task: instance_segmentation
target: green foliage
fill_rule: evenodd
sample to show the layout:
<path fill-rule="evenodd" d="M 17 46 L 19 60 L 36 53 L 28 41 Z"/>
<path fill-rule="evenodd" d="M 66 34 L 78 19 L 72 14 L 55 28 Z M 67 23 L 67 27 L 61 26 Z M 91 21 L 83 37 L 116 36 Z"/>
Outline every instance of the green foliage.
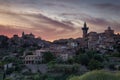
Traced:
<path fill-rule="evenodd" d="M 99 61 L 102 62 L 105 60 L 104 55 L 96 54 L 95 53 L 93 59 L 94 57 L 94 59 Z"/>
<path fill-rule="evenodd" d="M 79 67 L 81 67 L 77 64 L 70 65 L 66 64 L 56 64 L 52 65 L 50 68 L 49 66 L 50 70 L 52 70 L 54 72 L 62 73 L 66 74 L 70 74 L 77 73 L 79 71 Z"/>
<path fill-rule="evenodd" d="M 91 70 L 99 69 L 103 68 L 103 67 L 102 63 L 97 60 L 92 59 L 92 61 L 91 59 L 88 65 L 88 68 Z"/>
<path fill-rule="evenodd" d="M 14 70 L 14 68 L 10 68 L 6 70 L 6 74 L 11 74 Z"/>
<path fill-rule="evenodd" d="M 70 80 L 120 80 L 120 74 L 118 73 L 113 73 L 102 71 L 91 71 L 93 72 L 89 72 L 81 76 L 76 76 L 69 79 Z"/>
<path fill-rule="evenodd" d="M 9 63 L 17 61 L 15 60 L 16 58 L 11 57 L 7 57 L 4 59 L 4 63 Z"/>
<path fill-rule="evenodd" d="M 13 80 L 11 78 L 7 78 L 4 80 Z"/>
<path fill-rule="evenodd" d="M 87 65 L 88 64 L 90 59 L 89 58 L 87 54 L 81 54 L 75 57 L 75 62 L 79 63 L 83 65 Z"/>
<path fill-rule="evenodd" d="M 98 69 L 102 67 L 103 64 L 102 64 L 104 61 L 107 61 L 107 57 L 96 52 L 94 51 L 89 51 L 85 53 L 83 53 L 76 56 L 75 56 L 75 61 L 76 63 L 79 63 L 86 66 L 89 66 L 89 69 L 93 70 L 92 69 Z M 94 65 L 97 65 L 97 66 L 94 66 Z M 92 67 L 93 66 L 93 67 Z"/>
<path fill-rule="evenodd" d="M 49 77 L 44 80 L 56 80 L 54 78 L 50 77 Z"/>
<path fill-rule="evenodd" d="M 23 56 L 25 49 L 26 48 L 22 48 L 22 47 L 18 49 L 18 53 L 20 54 L 17 55 L 22 56 Z"/>
<path fill-rule="evenodd" d="M 43 54 L 43 62 L 47 63 L 51 61 L 54 61 L 56 58 L 54 54 L 50 52 L 46 52 L 44 53 Z"/>
<path fill-rule="evenodd" d="M 99 53 L 96 52 L 91 50 L 92 51 L 87 51 L 86 53 L 90 59 L 94 58 L 95 55 Z"/>
<path fill-rule="evenodd" d="M 72 64 L 76 61 L 75 60 L 74 58 L 69 58 L 67 61 L 67 63 Z"/>
<path fill-rule="evenodd" d="M 1 68 L 4 64 L 1 60 L 0 62 L 0 66 Z"/>
<path fill-rule="evenodd" d="M 52 68 L 56 63 L 56 61 L 52 61 L 48 63 L 47 64 L 48 68 Z"/>
<path fill-rule="evenodd" d="M 108 68 L 112 70 L 116 70 L 115 65 L 116 64 L 112 63 L 110 64 L 109 64 Z"/>
<path fill-rule="evenodd" d="M 5 63 L 13 63 L 22 64 L 22 60 L 18 59 L 20 58 L 14 57 L 7 57 L 2 61 Z"/>
<path fill-rule="evenodd" d="M 37 74 L 36 75 L 35 74 L 33 78 L 35 79 L 33 80 L 40 80 L 40 76 L 41 75 Z"/>
<path fill-rule="evenodd" d="M 113 52 L 111 56 L 114 57 L 120 57 L 120 53 L 118 52 L 114 53 Z"/>
<path fill-rule="evenodd" d="M 77 52 L 76 50 L 76 55 L 82 54 L 86 52 L 85 51 L 83 48 L 80 48 Z"/>
<path fill-rule="evenodd" d="M 38 74 L 33 75 L 32 80 L 55 80 L 55 77 L 50 76 L 48 75 L 42 74 L 36 73 Z"/>

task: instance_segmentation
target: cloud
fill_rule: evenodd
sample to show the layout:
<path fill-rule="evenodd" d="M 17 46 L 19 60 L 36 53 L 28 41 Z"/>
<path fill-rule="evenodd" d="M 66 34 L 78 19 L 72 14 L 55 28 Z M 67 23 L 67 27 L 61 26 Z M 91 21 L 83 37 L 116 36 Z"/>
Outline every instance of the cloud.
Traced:
<path fill-rule="evenodd" d="M 94 4 L 94 6 L 100 9 L 106 9 L 114 11 L 119 11 L 120 9 L 120 5 L 112 3 L 102 3 L 98 4 Z"/>
<path fill-rule="evenodd" d="M 39 26 L 44 28 L 46 26 L 43 26 L 47 24 L 50 25 L 49 28 L 51 26 L 55 28 L 61 28 L 71 30 L 75 30 L 75 29 L 72 24 L 71 22 L 65 21 L 59 22 L 61 21 L 55 20 L 54 20 L 48 17 L 43 15 L 44 14 L 38 13 L 23 13 L 8 11 L 4 10 L 0 10 L 0 13 L 6 14 L 19 19 L 22 21 L 24 21 L 26 23 L 30 24 L 35 27 L 38 27 Z M 25 18 L 28 17 L 30 18 Z M 35 18 L 35 22 L 34 20 Z M 33 19 L 30 19 L 31 18 Z"/>
<path fill-rule="evenodd" d="M 4 34 L 6 31 L 6 33 L 10 31 L 11 29 L 11 34 L 18 32 L 20 32 L 24 30 L 26 32 L 32 32 L 36 34 L 37 36 L 39 35 L 45 39 L 54 39 L 70 37 L 77 37 L 79 32 L 79 36 L 81 35 L 81 31 L 80 27 L 82 27 L 82 22 L 85 21 L 89 24 L 88 25 L 92 26 L 92 29 L 94 29 L 98 32 L 100 32 L 99 29 L 103 29 L 101 31 L 105 29 L 105 27 L 110 26 L 108 25 L 113 26 L 113 30 L 114 28 L 117 32 L 118 31 L 120 30 L 119 27 L 120 23 L 117 21 L 116 17 L 116 13 L 120 11 L 120 7 L 119 4 L 115 4 L 115 0 L 112 4 L 112 0 L 107 1 L 93 0 L 89 1 L 91 0 L 0 0 L 0 16 L 3 18 L 0 18 L 0 20 L 4 19 L 5 22 L 6 20 L 6 24 L 1 24 L 2 25 L 1 30 L 4 30 Z M 112 15 L 110 11 L 114 12 L 112 13 Z M 0 21 L 0 23 L 1 23 L 4 21 Z M 114 19 L 112 20 L 108 20 L 110 19 Z M 95 8 L 93 8 L 94 5 Z M 18 30 L 19 28 L 20 30 L 20 31 Z M 95 17 L 98 16 L 100 17 Z M 13 28 L 13 33 L 12 31 Z"/>
<path fill-rule="evenodd" d="M 68 8 L 71 9 L 69 8 L 74 8 L 63 3 L 58 2 L 54 2 L 50 1 L 52 2 L 47 2 L 43 3 L 47 6 L 52 7 L 57 7 Z"/>
<path fill-rule="evenodd" d="M 88 26 L 90 26 L 90 30 L 99 32 L 103 32 L 108 26 L 111 26 L 113 30 L 114 29 L 117 33 L 118 32 L 120 31 L 120 24 L 116 18 L 116 20 L 112 19 L 114 20 L 107 18 L 109 19 L 102 17 L 91 16 L 90 14 L 82 13 L 73 12 L 69 13 L 65 12 L 67 13 L 61 13 L 60 16 L 68 17 L 66 18 L 72 17 L 73 20 L 71 21 L 74 22 L 76 20 L 80 27 L 81 26 L 82 28 L 81 23 L 86 22 L 88 23 Z"/>
<path fill-rule="evenodd" d="M 70 26 L 74 26 L 75 25 L 71 22 L 73 21 L 67 20 L 68 21 L 63 20 L 62 23 L 63 23 Z"/>
<path fill-rule="evenodd" d="M 56 39 L 67 38 L 72 38 L 70 37 L 75 38 L 78 36 L 79 38 L 80 34 L 80 31 L 79 34 L 76 30 L 75 32 L 73 31 L 74 32 L 68 31 L 66 29 L 59 31 L 56 32 L 54 29 L 52 30 L 47 29 L 47 30 L 43 32 L 39 31 L 39 28 L 37 29 L 38 28 L 34 29 L 25 29 L 21 28 L 22 26 L 8 25 L 0 25 L 0 34 L 2 35 L 6 35 L 10 37 L 11 37 L 15 34 L 19 34 L 17 35 L 21 36 L 21 34 L 24 30 L 25 33 L 31 33 L 32 32 L 37 38 L 39 36 L 43 39 L 51 41 Z M 20 28 L 15 28 L 18 27 Z"/>
<path fill-rule="evenodd" d="M 94 27 L 92 27 L 92 30 L 94 30 L 98 32 L 101 32 L 99 30 L 101 29 L 101 30 L 105 30 L 108 26 L 111 26 L 113 30 L 114 29 L 116 32 L 119 32 L 120 31 L 120 23 L 118 21 L 114 21 L 114 20 L 108 20 L 103 18 L 95 17 L 86 14 L 83 14 L 83 17 L 80 18 L 80 20 L 85 21 L 89 24 Z M 96 30 L 95 29 L 96 29 Z M 97 30 L 98 30 L 98 31 Z"/>
<path fill-rule="evenodd" d="M 101 18 L 91 17 L 93 16 L 88 16 L 81 19 L 82 20 L 88 22 L 95 25 L 105 26 L 110 24 L 110 22 L 105 19 Z"/>
<path fill-rule="evenodd" d="M 46 39 L 55 39 L 55 37 L 59 38 L 61 37 L 60 35 L 72 34 L 71 33 L 71 31 L 75 31 L 76 33 L 77 28 L 75 28 L 73 24 L 71 23 L 73 22 L 67 21 L 60 21 L 49 18 L 49 16 L 46 16 L 42 13 L 23 13 L 11 11 L 5 10 L 0 10 L 0 14 L 5 14 L 10 16 L 10 18 L 14 18 L 19 20 L 19 23 L 28 24 L 31 26 L 24 26 L 16 24 L 6 25 L 1 24 L 1 30 L 5 31 L 3 32 L 5 33 L 5 32 L 9 35 L 10 34 L 14 34 L 12 33 L 16 34 L 17 31 L 17 33 L 20 32 L 24 31 L 27 32 L 32 32 L 36 34 L 37 36 L 40 35 L 41 37 L 41 34 L 43 38 Z M 68 37 L 70 37 L 69 35 Z M 10 31 L 12 32 L 9 32 Z"/>

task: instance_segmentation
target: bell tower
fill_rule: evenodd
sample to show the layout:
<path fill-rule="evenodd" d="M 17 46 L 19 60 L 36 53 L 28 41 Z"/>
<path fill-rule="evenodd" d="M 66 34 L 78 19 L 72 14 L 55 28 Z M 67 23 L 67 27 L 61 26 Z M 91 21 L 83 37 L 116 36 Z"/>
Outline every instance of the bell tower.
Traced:
<path fill-rule="evenodd" d="M 87 37 L 88 32 L 89 28 L 87 26 L 86 22 L 84 22 L 84 26 L 82 28 L 83 34 L 83 38 Z"/>

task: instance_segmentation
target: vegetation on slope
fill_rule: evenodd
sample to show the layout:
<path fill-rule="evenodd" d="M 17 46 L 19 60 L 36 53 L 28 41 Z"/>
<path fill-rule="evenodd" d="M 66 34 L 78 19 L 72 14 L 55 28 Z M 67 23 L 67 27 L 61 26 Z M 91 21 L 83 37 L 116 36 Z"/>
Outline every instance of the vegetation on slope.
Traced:
<path fill-rule="evenodd" d="M 120 80 L 120 73 L 112 73 L 104 71 L 91 71 L 93 72 L 89 72 L 81 76 L 76 76 L 69 79 L 70 80 Z"/>

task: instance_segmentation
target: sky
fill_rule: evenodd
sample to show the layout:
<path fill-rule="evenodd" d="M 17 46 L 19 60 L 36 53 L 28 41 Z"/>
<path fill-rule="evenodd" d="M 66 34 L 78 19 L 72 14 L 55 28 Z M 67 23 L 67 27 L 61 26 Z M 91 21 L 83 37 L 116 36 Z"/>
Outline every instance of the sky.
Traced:
<path fill-rule="evenodd" d="M 112 26 L 110 27 L 115 30 L 115 33 L 120 33 L 120 0 L 0 0 L 0 35 L 7 35 L 8 37 L 12 37 L 13 34 L 17 34 L 21 36 L 21 34 L 24 30 L 25 33 L 32 33 L 37 36 L 35 37 L 40 37 L 43 39 L 51 41 L 58 39 L 64 38 L 77 38 L 82 36 L 82 32 L 81 28 L 83 27 L 84 22 L 86 22 L 89 28 L 89 32 L 92 31 L 98 32 L 99 33 L 104 32 L 105 28 L 106 30 L 108 26 Z"/>

